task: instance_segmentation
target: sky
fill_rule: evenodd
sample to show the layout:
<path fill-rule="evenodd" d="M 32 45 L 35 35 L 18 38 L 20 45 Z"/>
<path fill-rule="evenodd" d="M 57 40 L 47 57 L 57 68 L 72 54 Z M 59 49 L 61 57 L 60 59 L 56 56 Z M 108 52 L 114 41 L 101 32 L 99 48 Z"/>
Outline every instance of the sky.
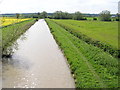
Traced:
<path fill-rule="evenodd" d="M 97 14 L 104 10 L 108 10 L 113 14 L 114 12 L 114 14 L 118 13 L 118 3 L 120 0 L 0 0 L 0 13 L 4 14 L 5 13 L 35 13 L 45 11 L 49 13 L 52 13 L 56 11 L 66 11 L 70 13 L 75 13 L 73 12 L 80 11 L 82 13 L 95 13 Z"/>

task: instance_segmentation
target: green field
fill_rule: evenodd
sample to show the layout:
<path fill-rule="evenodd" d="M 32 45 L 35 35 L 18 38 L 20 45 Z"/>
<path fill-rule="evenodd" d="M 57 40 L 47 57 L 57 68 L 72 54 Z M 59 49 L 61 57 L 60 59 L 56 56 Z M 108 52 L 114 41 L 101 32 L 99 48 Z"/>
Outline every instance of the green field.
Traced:
<path fill-rule="evenodd" d="M 33 24 L 35 23 L 35 19 L 31 19 L 29 20 L 23 21 L 15 24 L 4 27 L 0 29 L 0 31 L 2 34 L 2 50 L 4 54 L 4 51 L 6 51 L 7 47 L 11 46 L 15 40 L 17 40 L 19 37 L 21 35 Z"/>
<path fill-rule="evenodd" d="M 69 32 L 59 25 L 54 22 L 58 22 L 59 24 L 63 24 L 67 27 L 71 28 L 73 30 L 74 28 L 77 32 L 79 31 L 85 34 L 94 39 L 101 40 L 99 41 L 105 42 L 114 46 L 115 47 L 118 45 L 114 44 L 111 43 L 106 41 L 111 39 L 110 38 L 113 40 L 115 40 L 110 37 L 112 37 L 116 38 L 114 35 L 116 35 L 117 32 L 116 27 L 117 23 L 115 22 L 101 22 L 97 21 L 97 22 L 91 21 L 93 22 L 83 21 L 65 20 L 54 20 L 46 19 L 46 20 L 55 39 L 58 44 L 63 52 L 64 52 L 65 57 L 66 57 L 70 66 L 71 72 L 72 73 L 75 80 L 76 87 L 79 88 L 111 88 L 118 87 L 118 59 L 115 58 L 108 53 L 105 52 L 99 48 L 85 42 Z M 111 25 L 110 27 L 113 27 L 113 29 L 115 28 L 115 31 L 112 31 L 112 29 L 108 27 Z M 103 33 L 103 32 L 107 35 L 102 35 Z M 97 27 L 101 27 L 101 29 L 97 28 Z M 112 36 L 106 36 L 110 34 Z M 105 26 L 105 24 L 108 25 L 107 27 Z M 94 29 L 94 34 L 92 34 Z M 104 25 L 103 26 L 98 26 L 100 25 Z M 113 42 L 117 42 L 116 40 Z M 110 33 L 109 30 L 107 29 L 110 29 Z M 104 27 L 106 27 L 107 28 L 103 28 Z M 104 30 L 105 30 L 105 32 L 103 31 Z M 98 23 L 100 24 L 98 25 Z M 91 23 L 91 27 L 90 25 Z M 81 30 L 80 28 L 81 26 Z M 113 33 L 113 36 L 112 34 Z M 98 35 L 95 35 L 96 34 Z M 96 36 L 93 36 L 94 35 Z"/>
<path fill-rule="evenodd" d="M 69 32 L 75 36 L 81 39 L 89 44 L 91 44 L 98 47 L 104 51 L 110 53 L 112 56 L 117 57 L 120 55 L 120 54 L 118 46 L 118 22 L 111 22 L 95 21 L 85 21 L 69 20 L 53 20 L 54 22 L 58 24 L 62 27 L 64 28 Z"/>
<path fill-rule="evenodd" d="M 82 33 L 88 36 L 89 37 L 90 37 L 95 40 L 97 40 L 103 42 L 107 44 L 109 44 L 116 48 L 118 48 L 118 22 L 110 22 L 94 21 L 85 21 L 69 20 L 54 20 L 54 21 L 59 23 L 74 30 Z"/>
<path fill-rule="evenodd" d="M 88 21 L 93 21 L 93 18 L 97 18 L 95 19 L 99 20 L 99 17 L 86 17 Z"/>

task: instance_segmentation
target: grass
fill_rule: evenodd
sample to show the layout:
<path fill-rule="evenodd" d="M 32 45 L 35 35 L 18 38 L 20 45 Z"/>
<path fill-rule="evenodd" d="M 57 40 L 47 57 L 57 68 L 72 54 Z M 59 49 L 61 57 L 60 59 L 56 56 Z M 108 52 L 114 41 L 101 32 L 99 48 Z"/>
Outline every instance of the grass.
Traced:
<path fill-rule="evenodd" d="M 73 75 L 75 80 L 76 88 L 117 88 L 118 86 L 118 60 L 110 55 L 110 54 L 105 52 L 100 49 L 81 40 L 72 34 L 67 31 L 62 27 L 57 24 L 51 20 L 50 19 L 46 19 L 46 20 L 55 39 L 58 44 L 63 52 L 64 52 L 64 54 L 67 59 L 70 66 L 71 72 Z"/>
<path fill-rule="evenodd" d="M 34 19 L 30 19 L 30 20 L 23 21 L 9 26 L 5 27 L 4 26 L 1 30 L 2 36 L 2 49 L 3 53 L 6 51 L 7 47 L 11 46 L 12 45 L 14 41 L 18 39 L 20 35 L 22 35 L 29 27 L 35 23 L 35 20 Z"/>
<path fill-rule="evenodd" d="M 97 18 L 95 19 L 99 20 L 99 17 L 86 17 L 88 21 L 93 21 L 93 18 Z"/>
<path fill-rule="evenodd" d="M 1 25 L 0 26 L 3 26 L 1 27 L 6 26 L 12 24 L 13 24 L 23 21 L 30 20 L 30 18 L 22 19 L 13 18 L 7 17 L 0 17 Z"/>
<path fill-rule="evenodd" d="M 86 42 L 86 43 L 91 44 L 94 46 L 98 47 L 104 51 L 111 54 L 113 56 L 117 58 L 120 57 L 120 51 L 118 47 L 118 31 L 117 26 L 115 28 L 115 26 L 112 26 L 115 23 L 117 25 L 119 23 L 115 22 L 114 23 L 112 22 L 108 22 L 94 21 L 84 21 L 68 20 L 53 20 L 54 22 L 58 24 L 64 28 L 72 34 L 80 39 L 81 39 Z M 111 28 L 108 28 L 108 25 L 110 25 L 109 23 L 111 23 Z M 101 25 L 104 27 L 99 26 Z M 103 29 L 101 32 L 102 27 Z M 106 25 L 107 27 L 107 28 L 105 27 Z M 102 25 L 105 24 L 104 26 Z M 100 23 L 97 23 L 98 22 Z"/>
<path fill-rule="evenodd" d="M 78 32 L 80 32 L 95 40 L 97 40 L 103 42 L 107 44 L 109 44 L 116 48 L 118 48 L 118 22 L 110 22 L 94 21 L 85 21 L 69 20 L 54 20 L 54 21 L 59 23 L 74 30 Z"/>

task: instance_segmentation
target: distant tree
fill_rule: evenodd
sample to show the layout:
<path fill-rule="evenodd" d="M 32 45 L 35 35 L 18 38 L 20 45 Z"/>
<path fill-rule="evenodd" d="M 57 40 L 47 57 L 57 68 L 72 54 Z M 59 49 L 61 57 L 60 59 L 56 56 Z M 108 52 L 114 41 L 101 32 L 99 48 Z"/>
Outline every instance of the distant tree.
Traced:
<path fill-rule="evenodd" d="M 100 16 L 101 21 L 111 21 L 111 16 L 110 11 L 106 10 L 105 10 L 101 12 L 99 16 Z"/>
<path fill-rule="evenodd" d="M 56 19 L 62 19 L 62 13 L 64 12 L 60 11 L 56 11 L 55 13 L 54 11 L 53 18 Z"/>
<path fill-rule="evenodd" d="M 21 16 L 20 15 L 19 13 L 16 13 L 16 17 L 17 19 Z"/>
<path fill-rule="evenodd" d="M 93 20 L 97 20 L 96 16 L 95 18 L 94 16 Z"/>
<path fill-rule="evenodd" d="M 63 18 L 66 19 L 72 19 L 72 15 L 71 14 L 67 12 L 63 12 Z"/>
<path fill-rule="evenodd" d="M 120 14 L 118 13 L 115 15 L 117 16 L 116 21 L 120 21 Z"/>
<path fill-rule="evenodd" d="M 38 12 L 37 15 L 40 15 L 40 12 Z"/>
<path fill-rule="evenodd" d="M 47 18 L 47 13 L 48 12 L 44 11 L 40 14 L 42 17 L 43 18 Z"/>
<path fill-rule="evenodd" d="M 72 18 L 72 15 L 67 12 L 57 11 L 53 14 L 53 18 L 56 19 L 68 19 Z"/>
<path fill-rule="evenodd" d="M 76 20 L 83 20 L 84 19 L 82 13 L 78 11 L 73 14 L 73 19 Z"/>
<path fill-rule="evenodd" d="M 87 20 L 87 18 L 84 18 L 82 13 L 78 11 L 73 14 L 73 19 L 76 20 Z"/>
<path fill-rule="evenodd" d="M 41 18 L 41 13 L 39 11 L 36 16 L 37 18 Z"/>

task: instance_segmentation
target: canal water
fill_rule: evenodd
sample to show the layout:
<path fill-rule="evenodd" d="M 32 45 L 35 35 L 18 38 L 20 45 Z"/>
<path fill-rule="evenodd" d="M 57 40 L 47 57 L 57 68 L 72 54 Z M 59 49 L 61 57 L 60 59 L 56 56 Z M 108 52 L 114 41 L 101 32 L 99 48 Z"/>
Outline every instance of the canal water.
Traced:
<path fill-rule="evenodd" d="M 67 62 L 65 58 L 55 41 L 44 19 L 41 19 L 35 23 L 31 28 L 27 30 L 27 32 L 18 39 L 13 47 L 12 47 L 14 52 L 12 58 L 8 59 L 5 59 L 2 64 L 2 88 L 74 88 L 75 86 L 74 81 L 71 75 L 70 70 L 68 67 Z"/>

